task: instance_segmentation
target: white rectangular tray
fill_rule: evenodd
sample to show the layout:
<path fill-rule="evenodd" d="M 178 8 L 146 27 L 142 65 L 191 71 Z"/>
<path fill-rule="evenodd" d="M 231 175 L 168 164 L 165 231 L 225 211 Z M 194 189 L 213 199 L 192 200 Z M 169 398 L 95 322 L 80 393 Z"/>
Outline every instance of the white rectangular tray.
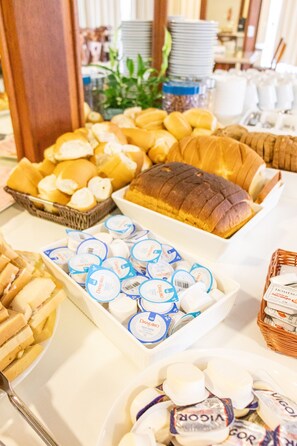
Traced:
<path fill-rule="evenodd" d="M 280 198 L 284 185 L 282 181 L 279 181 L 267 196 L 261 205 L 253 204 L 255 213 L 254 217 L 250 220 L 240 229 L 228 239 L 223 238 L 203 230 L 182 222 L 129 201 L 124 198 L 125 193 L 129 186 L 121 189 L 113 193 L 112 197 L 121 212 L 162 237 L 169 237 L 171 241 L 176 247 L 180 248 L 182 243 L 182 248 L 190 254 L 195 254 L 197 251 L 206 258 L 212 260 L 216 260 L 225 253 L 228 248 L 236 243 L 236 241 L 241 240 L 245 234 L 270 212 L 277 204 Z M 267 180 L 273 177 L 276 172 L 272 169 L 267 169 Z"/>
<path fill-rule="evenodd" d="M 122 325 L 112 316 L 104 306 L 98 303 L 81 287 L 71 278 L 46 255 L 43 252 L 50 249 L 61 246 L 65 246 L 67 243 L 66 238 L 49 245 L 42 249 L 42 254 L 44 261 L 53 275 L 62 282 L 70 299 L 114 344 L 140 368 L 142 368 L 171 354 L 184 350 L 222 321 L 229 313 L 234 303 L 237 294 L 240 287 L 238 283 L 220 274 L 217 269 L 200 258 L 194 258 L 179 250 L 180 254 L 186 259 L 192 263 L 198 262 L 203 265 L 208 266 L 213 272 L 219 287 L 226 295 L 206 310 L 200 315 L 169 337 L 157 345 L 152 348 L 146 347 L 139 341 Z M 101 230 L 102 224 L 86 230 L 89 233 L 95 233 Z M 166 243 L 173 244 L 171 240 L 167 241 L 157 236 L 155 238 L 162 243 Z"/>

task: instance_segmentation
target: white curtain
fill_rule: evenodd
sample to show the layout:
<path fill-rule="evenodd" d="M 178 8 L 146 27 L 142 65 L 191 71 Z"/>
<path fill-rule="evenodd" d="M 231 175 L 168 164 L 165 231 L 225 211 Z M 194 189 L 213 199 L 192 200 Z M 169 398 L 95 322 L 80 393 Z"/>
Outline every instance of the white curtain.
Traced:
<path fill-rule="evenodd" d="M 95 28 L 99 26 L 105 26 L 109 25 L 116 29 L 120 25 L 121 19 L 121 12 L 123 0 L 77 0 L 80 27 L 84 28 L 87 27 L 91 28 Z M 127 5 L 129 6 L 131 0 L 124 0 Z M 128 8 L 125 9 L 129 11 L 129 7 Z"/>
<path fill-rule="evenodd" d="M 297 52 L 296 37 L 297 15 L 297 0 L 282 0 L 282 6 L 279 23 L 276 40 L 276 45 L 281 37 L 283 37 L 287 45 L 286 49 L 282 58 L 280 61 L 292 65 L 297 65 Z"/>
<path fill-rule="evenodd" d="M 200 9 L 201 1 L 199 0 L 169 0 L 168 11 L 168 15 L 171 16 L 182 16 L 188 19 L 199 19 L 200 17 Z"/>

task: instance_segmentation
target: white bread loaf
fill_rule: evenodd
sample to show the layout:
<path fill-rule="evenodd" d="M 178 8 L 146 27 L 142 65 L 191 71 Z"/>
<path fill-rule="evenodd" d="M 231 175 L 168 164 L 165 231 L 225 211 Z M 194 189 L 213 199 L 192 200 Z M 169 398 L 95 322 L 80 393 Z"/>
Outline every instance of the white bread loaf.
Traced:
<path fill-rule="evenodd" d="M 95 198 L 97 202 L 101 202 L 107 199 L 111 196 L 112 192 L 112 184 L 110 179 L 108 178 L 102 178 L 98 176 L 94 177 L 89 181 L 88 186 L 89 189 Z"/>
<path fill-rule="evenodd" d="M 88 181 L 93 177 L 97 175 L 97 170 L 94 164 L 87 160 L 81 159 L 82 160 L 66 161 L 59 164 L 55 169 L 54 173 L 57 177 L 56 185 L 58 189 L 66 194 L 71 195 L 77 190 L 87 186 Z"/>
<path fill-rule="evenodd" d="M 71 198 L 67 205 L 68 206 L 72 208 L 83 212 L 86 212 L 95 207 L 97 203 L 94 196 L 91 191 L 91 190 L 86 187 L 83 187 L 75 192 L 71 197 Z"/>
<path fill-rule="evenodd" d="M 173 146 L 168 155 L 167 161 L 175 161 L 190 164 L 207 172 L 221 176 L 230 181 L 240 186 L 245 190 L 255 199 L 257 195 L 263 187 L 265 179 L 265 172 L 266 166 L 262 158 L 255 152 L 246 145 L 227 137 L 207 136 L 202 136 L 192 137 L 185 138 Z"/>
<path fill-rule="evenodd" d="M 56 160 L 59 161 L 71 160 L 88 157 L 93 155 L 93 149 L 87 138 L 80 133 L 70 132 L 59 137 L 56 141 L 54 148 L 54 155 Z"/>

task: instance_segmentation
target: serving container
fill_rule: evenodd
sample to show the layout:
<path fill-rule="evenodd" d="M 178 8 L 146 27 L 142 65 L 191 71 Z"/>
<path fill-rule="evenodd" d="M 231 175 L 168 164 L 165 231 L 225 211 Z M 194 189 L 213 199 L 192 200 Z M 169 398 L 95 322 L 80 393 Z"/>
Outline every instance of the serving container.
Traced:
<path fill-rule="evenodd" d="M 185 349 L 191 345 L 223 320 L 229 313 L 235 301 L 236 296 L 240 287 L 238 283 L 220 274 L 217 268 L 214 267 L 203 259 L 200 254 L 193 257 L 180 250 L 179 251 L 183 258 L 187 260 L 191 263 L 197 262 L 209 268 L 213 273 L 217 281 L 218 287 L 226 295 L 182 328 L 158 344 L 150 348 L 147 347 L 140 342 L 122 325 L 112 316 L 104 306 L 98 303 L 81 287 L 47 256 L 43 252 L 54 248 L 67 245 L 67 238 L 48 245 L 42 249 L 43 260 L 53 275 L 62 282 L 70 299 L 115 345 L 139 367 L 142 368 L 171 354 Z M 87 233 L 94 234 L 104 229 L 102 224 L 89 229 Z M 165 240 L 155 235 L 156 239 L 163 243 L 174 245 L 171 239 Z"/>
<path fill-rule="evenodd" d="M 151 210 L 129 201 L 124 198 L 128 186 L 117 191 L 112 194 L 112 198 L 123 213 L 139 223 L 146 226 L 147 228 L 163 237 L 169 236 L 172 243 L 178 248 L 182 246 L 183 249 L 192 254 L 196 252 L 211 260 L 216 260 L 238 241 L 243 239 L 244 235 L 256 225 L 277 205 L 284 187 L 283 181 L 279 180 L 266 197 L 260 204 L 253 203 L 253 208 L 255 215 L 240 229 L 230 237 L 226 239 L 159 213 Z M 267 182 L 274 176 L 276 171 L 272 169 L 267 169 Z"/>
<path fill-rule="evenodd" d="M 165 379 L 167 367 L 171 364 L 178 362 L 188 362 L 197 365 L 201 370 L 205 369 L 209 360 L 216 358 L 228 359 L 250 372 L 254 379 L 266 381 L 276 390 L 297 402 L 297 376 L 295 372 L 284 367 L 278 363 L 261 356 L 244 351 L 224 349 L 202 350 L 192 349 L 187 351 L 174 355 L 155 364 L 148 368 L 137 376 L 129 387 L 125 389 L 115 402 L 108 414 L 101 430 L 97 446 L 112 446 L 117 445 L 124 434 L 130 431 L 132 425 L 129 414 L 131 403 L 137 394 L 146 387 L 159 385 Z"/>

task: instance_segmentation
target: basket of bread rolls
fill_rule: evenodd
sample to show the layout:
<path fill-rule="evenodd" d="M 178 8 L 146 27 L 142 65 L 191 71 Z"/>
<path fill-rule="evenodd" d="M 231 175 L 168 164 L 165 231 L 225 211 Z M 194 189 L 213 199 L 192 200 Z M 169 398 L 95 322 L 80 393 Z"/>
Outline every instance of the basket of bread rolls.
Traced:
<path fill-rule="evenodd" d="M 47 271 L 40 255 L 32 253 L 14 251 L 0 235 L 0 369 L 9 380 L 13 380 L 29 367 L 34 360 L 40 355 L 44 347 L 43 342 L 52 336 L 56 321 L 56 312 L 57 308 L 66 296 L 61 284 Z"/>
<path fill-rule="evenodd" d="M 111 197 L 112 192 L 128 184 L 140 171 L 145 169 L 152 164 L 142 148 L 137 145 L 128 143 L 128 139 L 120 127 L 112 122 L 104 122 L 100 114 L 89 111 L 86 126 L 60 136 L 53 145 L 44 151 L 44 160 L 39 163 L 33 163 L 25 158 L 21 159 L 9 176 L 5 190 L 13 196 L 16 202 L 26 209 L 30 214 L 79 230 L 86 229 L 93 225 L 114 209 L 115 205 Z"/>

